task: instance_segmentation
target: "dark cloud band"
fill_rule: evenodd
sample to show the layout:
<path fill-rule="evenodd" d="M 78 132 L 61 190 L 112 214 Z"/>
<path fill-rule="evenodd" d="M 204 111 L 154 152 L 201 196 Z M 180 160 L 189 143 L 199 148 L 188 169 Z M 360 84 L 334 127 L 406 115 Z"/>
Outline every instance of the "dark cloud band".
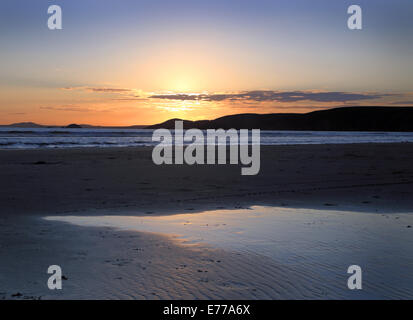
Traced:
<path fill-rule="evenodd" d="M 238 100 L 261 102 L 267 101 L 290 102 L 304 101 L 304 100 L 320 102 L 342 102 L 377 99 L 386 96 L 385 94 L 367 94 L 343 92 L 319 92 L 297 91 L 278 91 L 259 90 L 255 91 L 249 91 L 237 93 L 221 94 L 177 94 L 155 95 L 149 97 L 155 99 L 177 100 L 220 101 L 240 101 Z"/>

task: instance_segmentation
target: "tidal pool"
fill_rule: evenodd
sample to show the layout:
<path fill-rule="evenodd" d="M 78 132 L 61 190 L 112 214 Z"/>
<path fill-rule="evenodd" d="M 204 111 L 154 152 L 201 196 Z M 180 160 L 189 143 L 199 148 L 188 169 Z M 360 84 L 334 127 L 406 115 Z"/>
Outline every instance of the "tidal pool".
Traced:
<path fill-rule="evenodd" d="M 413 227 L 413 214 L 386 214 L 336 211 L 332 210 L 296 209 L 281 207 L 267 207 L 255 206 L 247 209 L 220 210 L 170 215 L 119 216 L 115 215 L 95 216 L 49 216 L 44 219 L 66 222 L 80 226 L 111 227 L 123 230 L 157 233 L 169 236 L 184 245 L 205 245 L 241 253 L 252 253 L 268 257 L 279 263 L 292 269 L 305 271 L 317 281 L 329 282 L 346 287 L 347 269 L 350 265 L 360 265 L 363 273 L 363 288 L 357 296 L 368 298 L 413 298 Z"/>

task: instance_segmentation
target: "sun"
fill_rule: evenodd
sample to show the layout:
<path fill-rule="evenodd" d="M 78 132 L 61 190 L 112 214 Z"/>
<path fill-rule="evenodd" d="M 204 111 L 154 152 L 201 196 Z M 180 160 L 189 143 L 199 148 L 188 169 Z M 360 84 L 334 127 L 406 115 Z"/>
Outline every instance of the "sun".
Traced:
<path fill-rule="evenodd" d="M 193 88 L 193 87 L 188 79 L 182 78 L 181 78 L 174 81 L 173 90 L 179 92 L 188 92 L 194 89 Z"/>
<path fill-rule="evenodd" d="M 168 91 L 169 90 L 170 90 L 176 93 L 187 93 L 199 89 L 197 88 L 199 83 L 199 82 L 195 75 L 190 72 L 186 72 L 184 73 L 180 73 L 170 78 Z"/>

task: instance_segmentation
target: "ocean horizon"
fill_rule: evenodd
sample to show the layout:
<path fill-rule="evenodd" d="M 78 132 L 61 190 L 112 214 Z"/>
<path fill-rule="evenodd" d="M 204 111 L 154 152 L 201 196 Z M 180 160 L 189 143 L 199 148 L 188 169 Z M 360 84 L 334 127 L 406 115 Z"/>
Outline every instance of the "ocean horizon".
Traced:
<path fill-rule="evenodd" d="M 88 128 L 75 129 L 69 128 L 28 128 L 2 127 L 0 130 L 0 149 L 27 149 L 50 148 L 97 147 L 122 147 L 155 146 L 158 142 L 152 140 L 152 135 L 155 129 L 116 129 L 110 128 L 106 129 Z M 261 145 L 291 145 L 314 144 L 343 144 L 366 143 L 394 143 L 413 142 L 413 132 L 370 132 L 348 131 L 303 131 L 261 130 Z"/>

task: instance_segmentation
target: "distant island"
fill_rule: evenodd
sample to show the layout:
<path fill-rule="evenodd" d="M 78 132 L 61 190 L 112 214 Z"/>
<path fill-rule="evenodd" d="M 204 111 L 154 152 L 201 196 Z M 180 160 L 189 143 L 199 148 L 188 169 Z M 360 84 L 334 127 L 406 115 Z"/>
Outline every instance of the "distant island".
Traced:
<path fill-rule="evenodd" d="M 31 122 L 23 122 L 19 123 L 15 123 L 8 125 L 1 125 L 0 127 L 8 127 L 25 128 L 39 128 L 48 127 L 46 126 L 41 125 Z"/>
<path fill-rule="evenodd" d="M 42 125 L 31 122 L 22 122 L 20 123 L 16 123 L 5 125 L 0 125 L 0 127 L 4 127 L 25 128 L 60 128 L 77 129 L 81 128 L 90 129 L 141 129 L 148 127 L 144 125 L 121 126 L 97 126 L 86 124 L 71 124 L 64 126 L 60 125 Z"/>
<path fill-rule="evenodd" d="M 211 120 L 205 120 L 193 121 L 181 119 L 172 119 L 158 124 L 146 126 L 144 125 L 120 126 L 95 126 L 87 124 L 71 124 L 67 126 L 53 126 L 41 125 L 31 122 L 25 122 L 6 125 L 0 125 L 0 127 L 33 128 L 71 128 L 104 129 L 110 128 L 115 129 L 156 129 L 161 128 L 174 129 L 176 120 L 182 120 L 184 124 L 185 129 L 193 128 L 204 129 L 231 129 L 229 128 L 242 129 L 280 130 L 315 131 L 364 131 L 413 132 L 413 106 L 407 107 L 390 107 L 386 106 L 380 107 L 373 106 L 367 107 L 344 107 L 325 110 L 315 111 L 307 113 L 280 113 L 262 114 L 250 113 L 230 115 Z"/>
<path fill-rule="evenodd" d="M 71 124 L 67 126 L 64 128 L 77 129 L 82 128 L 82 126 L 77 124 Z"/>
<path fill-rule="evenodd" d="M 301 114 L 295 113 L 285 113 L 257 114 L 251 113 L 231 115 L 218 118 L 214 120 L 207 120 L 193 121 L 183 120 L 184 124 L 184 128 L 215 129 L 219 128 L 226 129 L 234 128 L 239 129 L 283 130 L 312 131 L 380 131 L 397 132 L 395 131 L 409 132 L 413 132 L 413 107 L 343 107 L 326 110 L 316 111 Z M 146 127 L 152 129 L 162 128 L 171 129 L 175 128 L 175 121 L 181 119 L 172 119 L 162 123 Z"/>

